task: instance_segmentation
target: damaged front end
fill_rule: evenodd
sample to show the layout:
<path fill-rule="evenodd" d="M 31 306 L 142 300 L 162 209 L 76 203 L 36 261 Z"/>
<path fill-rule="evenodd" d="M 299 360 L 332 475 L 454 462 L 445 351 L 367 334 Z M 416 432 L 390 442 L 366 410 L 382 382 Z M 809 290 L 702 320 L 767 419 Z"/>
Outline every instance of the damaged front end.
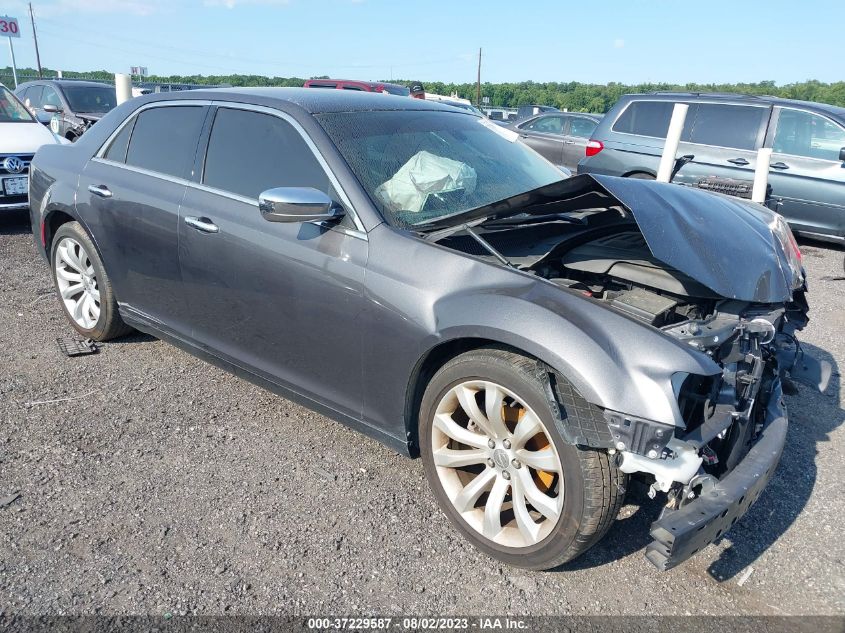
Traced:
<path fill-rule="evenodd" d="M 651 498 L 662 492 L 668 496 L 665 511 L 652 526 L 647 558 L 660 569 L 671 569 L 723 535 L 756 500 L 776 469 L 786 439 L 787 417 L 782 394 L 795 392 L 795 380 L 825 391 L 831 370 L 803 352 L 795 334 L 808 323 L 805 278 L 798 246 L 782 217 L 760 206 L 683 187 L 612 178 L 578 177 L 552 188 L 532 193 L 523 213 L 512 220 L 489 220 L 469 235 L 508 264 L 533 273 L 587 300 L 622 314 L 712 360 L 713 374 L 699 375 L 678 371 L 670 376 L 675 421 L 647 419 L 581 400 L 567 388 L 565 377 L 551 370 L 548 391 L 566 413 L 560 427 L 568 442 L 609 450 L 621 471 L 647 477 Z M 632 346 L 647 355 L 651 338 L 645 335 Z M 565 212 L 567 224 L 547 222 Z M 464 249 L 469 242 L 458 239 L 449 242 Z"/>
<path fill-rule="evenodd" d="M 668 503 L 662 517 L 652 525 L 651 533 L 655 540 L 647 549 L 646 557 L 661 570 L 673 567 L 723 535 L 757 499 L 777 466 L 785 442 L 787 418 L 782 392 L 794 390 L 790 374 L 823 390 L 829 377 L 829 370 L 804 353 L 793 333 L 806 324 L 806 305 L 802 291 L 796 291 L 794 302 L 779 308 L 726 300 L 713 315 L 662 328 L 667 333 L 711 356 L 724 369 L 721 375 L 710 377 L 675 375 L 678 403 L 684 426 L 675 428 L 670 441 L 658 451 L 651 446 L 645 454 L 619 450 L 618 467 L 625 473 L 646 473 L 654 476 L 650 497 L 661 491 L 668 493 Z"/>

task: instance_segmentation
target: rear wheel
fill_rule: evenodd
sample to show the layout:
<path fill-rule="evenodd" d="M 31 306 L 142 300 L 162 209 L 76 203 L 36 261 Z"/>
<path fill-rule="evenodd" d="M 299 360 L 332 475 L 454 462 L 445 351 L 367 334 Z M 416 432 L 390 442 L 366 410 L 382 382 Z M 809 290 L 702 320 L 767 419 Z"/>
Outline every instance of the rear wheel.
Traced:
<path fill-rule="evenodd" d="M 626 176 L 626 177 L 636 179 L 655 180 L 656 178 L 655 176 L 649 173 L 641 172 L 636 172 Z"/>
<path fill-rule="evenodd" d="M 72 326 L 82 335 L 97 341 L 106 341 L 129 333 L 131 329 L 121 319 L 111 285 L 101 260 L 90 238 L 78 222 L 68 222 L 59 228 L 52 243 L 51 256 L 53 279 L 60 303 Z"/>
<path fill-rule="evenodd" d="M 602 537 L 613 521 L 624 497 L 625 476 L 610 463 L 605 452 L 568 445 L 557 430 L 543 389 L 535 375 L 536 361 L 503 349 L 483 349 L 464 354 L 447 363 L 432 379 L 423 398 L 420 416 L 420 444 L 427 479 L 442 510 L 464 536 L 485 553 L 510 565 L 532 569 L 549 569 L 579 556 Z"/>

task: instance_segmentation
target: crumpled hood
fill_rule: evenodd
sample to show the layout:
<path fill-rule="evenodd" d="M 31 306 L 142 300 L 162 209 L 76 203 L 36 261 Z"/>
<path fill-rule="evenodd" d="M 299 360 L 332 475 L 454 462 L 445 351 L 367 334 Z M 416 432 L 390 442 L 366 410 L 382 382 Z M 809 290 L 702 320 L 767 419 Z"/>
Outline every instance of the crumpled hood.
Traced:
<path fill-rule="evenodd" d="M 792 294 L 790 264 L 770 226 L 777 215 L 763 206 L 727 196 L 719 195 L 688 187 L 635 179 L 601 176 L 590 176 L 631 212 L 655 257 L 695 279 L 726 298 L 765 303 L 790 302 Z"/>

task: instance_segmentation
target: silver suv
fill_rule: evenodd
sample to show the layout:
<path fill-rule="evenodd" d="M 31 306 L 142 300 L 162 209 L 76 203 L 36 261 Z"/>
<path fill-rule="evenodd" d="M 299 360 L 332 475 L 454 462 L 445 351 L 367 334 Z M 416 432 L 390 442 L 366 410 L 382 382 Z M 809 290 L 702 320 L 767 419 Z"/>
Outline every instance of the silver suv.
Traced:
<path fill-rule="evenodd" d="M 679 156 L 691 155 L 695 158 L 680 169 L 674 180 L 683 184 L 695 184 L 707 177 L 753 180 L 758 148 L 773 148 L 769 180 L 774 206 L 796 231 L 821 239 L 845 243 L 845 108 L 822 104 L 769 97 L 759 97 L 727 94 L 657 93 L 623 96 L 598 125 L 578 166 L 578 172 L 646 178 L 655 177 L 674 103 L 686 103 L 690 106 L 678 152 Z"/>

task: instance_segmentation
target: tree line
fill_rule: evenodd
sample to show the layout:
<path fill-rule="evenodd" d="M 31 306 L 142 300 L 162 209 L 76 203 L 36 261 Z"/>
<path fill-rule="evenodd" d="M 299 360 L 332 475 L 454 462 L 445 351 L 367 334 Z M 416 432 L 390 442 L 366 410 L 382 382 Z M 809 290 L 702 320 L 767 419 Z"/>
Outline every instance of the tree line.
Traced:
<path fill-rule="evenodd" d="M 729 84 L 689 84 L 649 83 L 632 85 L 613 82 L 606 84 L 594 84 L 575 82 L 525 82 L 481 83 L 481 96 L 489 98 L 489 104 L 494 107 L 515 107 L 532 104 L 550 105 L 572 111 L 604 113 L 624 94 L 663 91 L 720 92 L 765 95 L 825 103 L 845 107 L 845 81 L 826 83 L 815 80 L 779 85 L 772 81 Z M 295 77 L 271 77 L 260 75 L 172 75 L 146 77 L 145 81 L 161 83 L 244 86 L 302 86 L 306 79 Z M 476 102 L 476 83 L 448 83 L 436 82 L 423 82 L 427 91 L 444 95 L 454 94 Z M 113 80 L 113 73 L 106 71 L 79 72 L 63 71 L 65 78 L 79 78 Z M 0 69 L 0 80 L 9 85 L 12 68 Z M 37 74 L 34 69 L 26 68 L 18 71 L 19 77 L 30 77 Z M 393 80 L 391 82 L 410 86 L 414 82 L 410 80 Z M 56 71 L 44 69 L 44 76 L 56 77 Z"/>

